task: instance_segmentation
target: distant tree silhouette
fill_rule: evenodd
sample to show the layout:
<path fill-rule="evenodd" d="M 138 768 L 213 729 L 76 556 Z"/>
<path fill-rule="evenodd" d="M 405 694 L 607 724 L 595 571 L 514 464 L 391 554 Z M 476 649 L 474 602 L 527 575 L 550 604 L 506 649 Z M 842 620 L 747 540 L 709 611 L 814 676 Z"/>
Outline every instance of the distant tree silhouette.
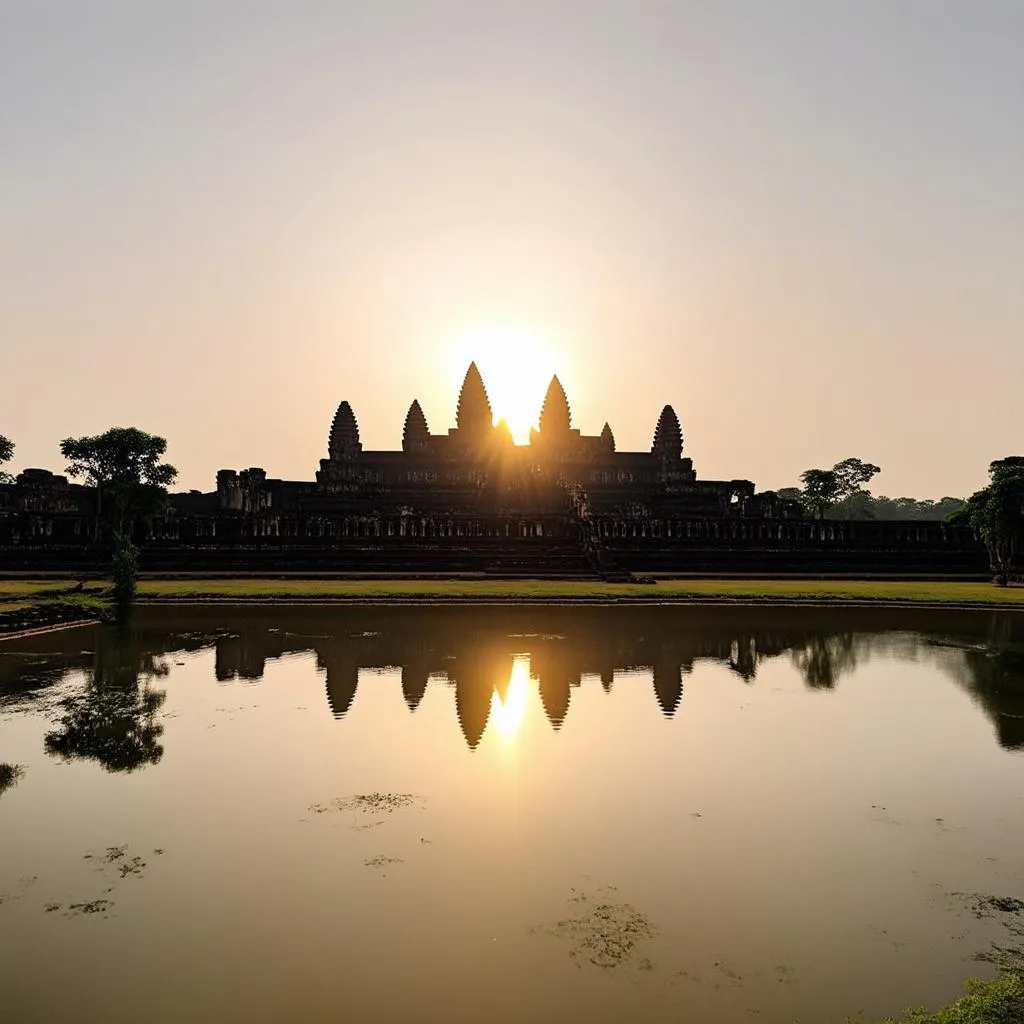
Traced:
<path fill-rule="evenodd" d="M 875 496 L 868 490 L 859 489 L 831 507 L 826 514 L 826 518 L 840 520 L 877 520 L 944 521 L 967 504 L 964 499 L 946 496 L 938 500 L 918 499 L 907 497 L 891 498 L 887 496 Z"/>
<path fill-rule="evenodd" d="M 800 494 L 800 499 L 808 510 L 818 518 L 822 518 L 831 507 L 848 498 L 880 471 L 879 467 L 854 458 L 849 458 L 838 463 L 828 470 L 818 469 L 810 469 L 801 474 L 800 479 L 804 486 Z"/>
<path fill-rule="evenodd" d="M 15 446 L 13 442 L 4 435 L 0 435 L 0 464 L 9 461 L 13 456 Z M 0 483 L 10 483 L 14 481 L 11 475 L 3 471 L 0 471 Z"/>
<path fill-rule="evenodd" d="M 1014 456 L 992 462 L 989 468 L 990 484 L 970 497 L 965 507 L 954 516 L 952 521 L 969 524 L 976 530 L 988 549 L 995 582 L 1004 586 L 1009 580 L 1018 551 L 1024 549 L 1024 456 Z"/>

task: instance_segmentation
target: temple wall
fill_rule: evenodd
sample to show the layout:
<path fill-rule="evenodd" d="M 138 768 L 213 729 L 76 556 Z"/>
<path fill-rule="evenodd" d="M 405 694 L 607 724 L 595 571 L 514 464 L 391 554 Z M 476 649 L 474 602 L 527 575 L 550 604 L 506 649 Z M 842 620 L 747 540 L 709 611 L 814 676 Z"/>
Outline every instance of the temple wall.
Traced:
<path fill-rule="evenodd" d="M 193 512 L 174 510 L 138 531 L 142 571 L 369 571 L 404 572 L 484 571 L 588 574 L 596 569 L 590 543 L 597 544 L 609 567 L 636 572 L 824 572 L 986 576 L 989 568 L 984 548 L 967 528 L 920 522 L 860 522 L 620 515 L 596 514 L 584 528 L 579 519 L 567 513 L 526 516 L 494 514 L 334 514 L 276 513 L 272 505 L 252 514 L 214 509 Z M 62 512 L 0 511 L 0 571 L 71 570 L 103 566 L 104 552 L 92 543 L 92 509 Z"/>

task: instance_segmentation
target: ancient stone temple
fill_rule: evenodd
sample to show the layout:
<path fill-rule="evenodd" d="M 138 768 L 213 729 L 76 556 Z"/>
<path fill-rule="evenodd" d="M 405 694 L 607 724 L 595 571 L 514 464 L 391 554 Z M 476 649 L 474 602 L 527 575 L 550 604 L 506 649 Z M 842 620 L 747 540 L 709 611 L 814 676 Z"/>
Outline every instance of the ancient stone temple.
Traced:
<path fill-rule="evenodd" d="M 701 481 L 684 451 L 683 429 L 674 408 L 667 404 L 654 421 L 649 451 L 618 451 L 610 424 L 590 436 L 573 426 L 570 403 L 557 376 L 552 378 L 527 444 L 517 445 L 504 421 L 497 422 L 476 363 L 469 365 L 456 404 L 453 427 L 433 434 L 418 401 L 413 400 L 405 417 L 401 450 L 364 450 L 355 408 L 341 400 L 327 430 L 326 451 L 310 481 L 270 479 L 262 468 L 218 471 L 215 492 L 172 495 L 169 513 L 146 525 L 141 541 L 143 568 L 258 571 L 484 572 L 615 575 L 633 571 L 843 570 L 877 564 L 929 567 L 941 562 L 948 571 L 984 571 L 980 550 L 968 531 L 938 524 L 812 522 L 772 492 L 757 493 L 751 480 Z M 12 568 L 67 564 L 90 558 L 95 500 L 92 491 L 40 470 L 29 470 L 11 487 L 0 486 L 0 554 Z"/>
<path fill-rule="evenodd" d="M 666 405 L 654 425 L 650 451 L 618 452 L 610 425 L 591 437 L 573 427 L 569 401 L 557 376 L 551 380 L 528 444 L 517 446 L 503 420 L 496 424 L 484 381 L 474 362 L 468 367 L 455 410 L 455 426 L 442 433 L 432 433 L 418 401 L 413 400 L 406 415 L 401 451 L 368 451 L 362 446 L 356 413 L 348 401 L 340 402 L 329 428 L 325 455 L 311 484 L 266 479 L 261 469 L 218 473 L 217 508 L 209 510 L 216 521 L 226 513 L 243 513 L 255 530 L 323 532 L 323 536 L 381 541 L 408 537 L 442 544 L 454 538 L 476 538 L 481 549 L 524 538 L 568 541 L 575 562 L 581 554 L 596 563 L 605 539 L 673 530 L 673 521 L 697 516 L 714 520 L 772 516 L 783 511 L 773 495 L 757 495 L 750 480 L 698 481 L 691 459 L 684 457 L 682 431 L 675 410 Z M 227 528 L 219 521 L 210 530 Z"/>
<path fill-rule="evenodd" d="M 774 500 L 757 496 L 750 480 L 698 481 L 690 459 L 684 458 L 681 423 L 670 405 L 663 409 L 654 428 L 650 452 L 617 452 L 610 425 L 591 437 L 572 427 L 570 406 L 558 377 L 552 378 L 528 445 L 516 446 L 503 420 L 496 425 L 484 382 L 474 362 L 466 373 L 455 412 L 455 427 L 432 435 L 418 401 L 413 400 L 406 417 L 401 451 L 365 451 L 361 445 L 357 418 L 348 401 L 341 401 L 328 432 L 327 454 L 316 473 L 316 505 L 358 512 L 372 508 L 378 516 L 506 511 L 515 514 L 564 515 L 582 491 L 593 510 L 616 516 L 642 508 L 663 514 L 680 513 L 716 516 L 763 515 L 776 512 Z M 224 470 L 225 499 L 238 503 L 244 482 Z"/>

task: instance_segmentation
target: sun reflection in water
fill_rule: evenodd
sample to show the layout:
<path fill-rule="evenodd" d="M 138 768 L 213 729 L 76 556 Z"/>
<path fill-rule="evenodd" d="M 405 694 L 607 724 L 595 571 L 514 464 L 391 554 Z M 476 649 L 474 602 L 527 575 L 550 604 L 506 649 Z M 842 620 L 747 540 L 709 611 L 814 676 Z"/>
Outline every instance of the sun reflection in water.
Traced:
<path fill-rule="evenodd" d="M 515 737 L 524 719 L 527 707 L 530 676 L 530 659 L 528 655 L 518 655 L 514 657 L 508 686 L 503 699 L 496 688 L 492 693 L 491 698 L 490 721 L 501 737 L 509 741 Z"/>

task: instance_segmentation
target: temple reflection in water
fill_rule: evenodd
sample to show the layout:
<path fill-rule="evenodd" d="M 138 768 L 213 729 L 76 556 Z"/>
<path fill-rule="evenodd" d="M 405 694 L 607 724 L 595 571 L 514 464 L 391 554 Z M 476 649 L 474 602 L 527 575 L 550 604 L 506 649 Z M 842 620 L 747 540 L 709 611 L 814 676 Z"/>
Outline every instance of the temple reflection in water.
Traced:
<path fill-rule="evenodd" d="M 262 680 L 268 661 L 311 652 L 324 679 L 327 704 L 337 720 L 346 718 L 356 698 L 362 672 L 389 670 L 400 672 L 402 695 L 410 712 L 415 713 L 430 686 L 453 690 L 455 714 L 469 750 L 475 750 L 490 727 L 503 734 L 514 732 L 529 702 L 538 699 L 553 730 L 562 730 L 572 708 L 574 691 L 585 682 L 610 692 L 621 673 L 649 673 L 655 701 L 666 719 L 683 713 L 686 679 L 698 662 L 712 662 L 752 685 L 765 661 L 787 656 L 809 689 L 829 690 L 871 655 L 932 660 L 960 683 L 994 723 L 999 744 L 1010 749 L 1024 748 L 1024 618 L 1012 614 L 901 610 L 804 609 L 797 615 L 785 608 L 445 608 L 318 608 L 145 610 L 127 633 L 101 627 L 79 633 L 85 649 L 73 655 L 62 653 L 59 639 L 35 638 L 33 658 L 0 658 L 0 704 L 37 692 L 74 671 L 85 671 L 86 687 L 66 702 L 58 727 L 47 735 L 47 748 L 54 756 L 95 758 L 110 770 L 130 770 L 157 762 L 163 753 L 158 713 L 164 693 L 153 685 L 170 671 L 163 655 L 214 648 L 214 675 L 220 683 Z"/>

